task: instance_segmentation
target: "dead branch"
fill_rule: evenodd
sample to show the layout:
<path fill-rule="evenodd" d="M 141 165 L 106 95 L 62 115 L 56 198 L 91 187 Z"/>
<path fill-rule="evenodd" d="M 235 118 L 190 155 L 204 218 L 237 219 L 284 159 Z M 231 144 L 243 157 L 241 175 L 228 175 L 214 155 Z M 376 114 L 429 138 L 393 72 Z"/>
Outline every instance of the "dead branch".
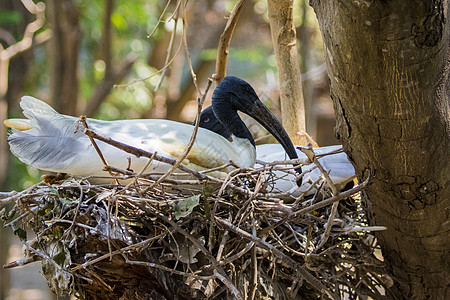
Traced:
<path fill-rule="evenodd" d="M 213 77 L 218 85 L 226 75 L 226 71 L 227 59 L 228 54 L 232 36 L 238 20 L 240 14 L 246 1 L 247 0 L 238 0 L 228 18 L 227 23 L 223 32 L 220 37 L 217 54 L 216 63 L 215 73 Z"/>

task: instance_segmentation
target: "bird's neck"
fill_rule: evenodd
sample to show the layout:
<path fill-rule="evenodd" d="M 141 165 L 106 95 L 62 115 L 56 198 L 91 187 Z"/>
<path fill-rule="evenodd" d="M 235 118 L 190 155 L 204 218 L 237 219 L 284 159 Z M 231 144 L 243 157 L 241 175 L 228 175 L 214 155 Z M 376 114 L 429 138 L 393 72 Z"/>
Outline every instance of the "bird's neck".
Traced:
<path fill-rule="evenodd" d="M 254 145 L 250 142 L 248 138 L 242 138 L 238 137 L 233 134 L 232 137 L 232 143 L 240 155 L 239 157 L 239 161 L 235 161 L 234 163 L 236 163 L 239 167 L 244 168 L 253 167 L 256 161 L 256 149 Z"/>
<path fill-rule="evenodd" d="M 249 130 L 236 111 L 230 108 L 226 110 L 224 109 L 220 111 L 221 113 L 217 117 L 231 133 L 233 136 L 243 139 L 247 139 L 252 146 L 255 147 L 255 142 Z"/>

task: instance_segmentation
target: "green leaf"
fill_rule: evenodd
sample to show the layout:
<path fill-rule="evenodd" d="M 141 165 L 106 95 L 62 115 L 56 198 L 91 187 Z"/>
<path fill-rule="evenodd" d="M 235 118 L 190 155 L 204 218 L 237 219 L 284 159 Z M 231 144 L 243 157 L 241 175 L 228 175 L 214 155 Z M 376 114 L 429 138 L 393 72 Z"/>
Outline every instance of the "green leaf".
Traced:
<path fill-rule="evenodd" d="M 60 251 L 60 252 L 53 256 L 54 261 L 58 264 L 58 265 L 63 266 L 66 258 L 66 256 L 64 252 L 65 251 Z"/>
<path fill-rule="evenodd" d="M 175 217 L 177 220 L 181 218 L 182 217 L 188 216 L 193 210 L 196 206 L 198 206 L 201 194 L 198 194 L 185 199 L 179 200 L 174 202 L 172 206 L 174 211 Z"/>

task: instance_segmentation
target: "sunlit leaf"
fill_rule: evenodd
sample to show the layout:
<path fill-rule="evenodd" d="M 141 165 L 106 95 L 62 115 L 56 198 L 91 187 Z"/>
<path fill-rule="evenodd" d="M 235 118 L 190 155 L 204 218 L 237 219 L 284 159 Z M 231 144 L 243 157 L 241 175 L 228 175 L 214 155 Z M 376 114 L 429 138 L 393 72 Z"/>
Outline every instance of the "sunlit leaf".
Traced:
<path fill-rule="evenodd" d="M 199 203 L 200 198 L 201 194 L 198 194 L 185 199 L 174 202 L 173 206 L 175 217 L 177 220 L 181 218 L 182 217 L 188 216 Z"/>

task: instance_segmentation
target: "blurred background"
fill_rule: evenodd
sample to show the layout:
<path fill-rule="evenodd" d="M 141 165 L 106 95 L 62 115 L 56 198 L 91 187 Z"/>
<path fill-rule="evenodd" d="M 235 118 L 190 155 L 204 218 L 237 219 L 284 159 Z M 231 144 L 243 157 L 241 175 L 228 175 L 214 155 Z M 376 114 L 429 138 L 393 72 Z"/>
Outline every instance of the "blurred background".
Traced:
<path fill-rule="evenodd" d="M 199 87 L 203 91 L 207 84 L 207 78 L 214 73 L 218 41 L 236 1 L 222 0 L 166 1 L 156 0 L 50 0 L 39 2 L 28 0 L 0 0 L 0 122 L 9 117 L 22 117 L 18 102 L 23 95 L 31 95 L 50 104 L 59 112 L 76 116 L 83 115 L 107 120 L 135 118 L 164 118 L 189 123 L 195 120 L 197 92 L 193 84 L 183 40 L 184 33 Z M 250 82 L 266 105 L 279 117 L 280 113 L 277 71 L 268 21 L 266 0 L 247 0 L 234 32 L 228 57 L 227 74 L 237 76 Z M 329 92 L 322 42 L 315 15 L 307 0 L 295 0 L 294 15 L 301 65 L 308 133 L 322 146 L 337 144 L 334 134 L 334 114 Z M 25 266 L 9 269 L 0 268 L 0 299 L 46 299 L 57 298 L 46 288 L 46 284 L 39 274 L 40 262 Z M 0 125 L 0 191 L 22 190 L 40 181 L 40 171 L 23 164 L 10 154 L 6 141 L 7 129 Z M 0 228 L 0 265 L 22 258 L 21 244 L 9 228 Z M 251 120 L 245 120 L 255 135 L 261 137 L 265 135 Z M 210 104 L 210 94 L 204 106 Z M 271 142 L 262 137 L 259 142 Z M 176 10 L 179 5 L 183 6 L 183 10 Z"/>

